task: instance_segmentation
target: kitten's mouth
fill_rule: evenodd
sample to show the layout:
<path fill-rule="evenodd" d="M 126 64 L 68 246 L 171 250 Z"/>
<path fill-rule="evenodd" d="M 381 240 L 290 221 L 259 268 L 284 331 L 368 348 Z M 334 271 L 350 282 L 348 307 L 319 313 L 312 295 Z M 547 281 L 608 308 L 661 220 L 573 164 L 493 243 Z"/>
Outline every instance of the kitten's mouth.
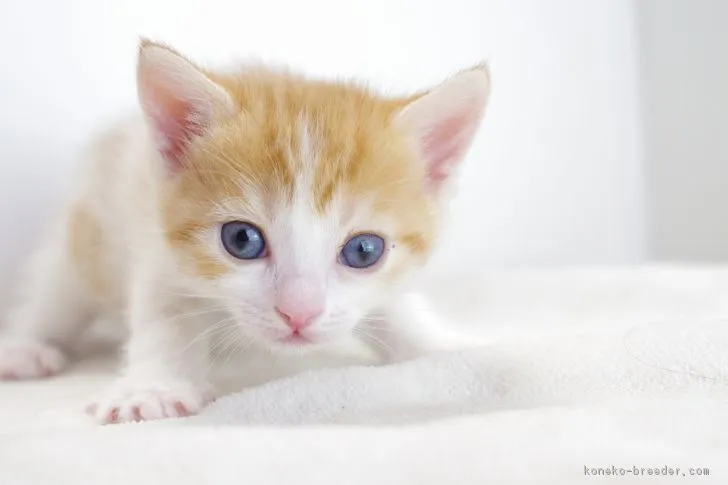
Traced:
<path fill-rule="evenodd" d="M 286 336 L 279 339 L 280 342 L 288 344 L 309 344 L 313 343 L 312 339 L 302 334 L 297 331 L 295 331 L 290 334 Z"/>

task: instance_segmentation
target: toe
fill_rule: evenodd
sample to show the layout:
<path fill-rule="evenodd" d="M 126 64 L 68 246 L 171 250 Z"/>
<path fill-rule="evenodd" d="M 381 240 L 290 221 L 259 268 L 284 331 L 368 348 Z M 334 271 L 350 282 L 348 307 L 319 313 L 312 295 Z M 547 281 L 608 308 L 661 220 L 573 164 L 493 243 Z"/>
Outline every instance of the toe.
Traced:
<path fill-rule="evenodd" d="M 197 413 L 204 405 L 212 400 L 214 396 L 211 392 L 200 392 L 195 388 L 183 385 L 178 388 L 152 389 L 144 389 L 117 391 L 111 398 L 100 404 L 91 405 L 86 408 L 88 413 L 93 415 L 101 424 L 109 424 L 191 416 Z"/>

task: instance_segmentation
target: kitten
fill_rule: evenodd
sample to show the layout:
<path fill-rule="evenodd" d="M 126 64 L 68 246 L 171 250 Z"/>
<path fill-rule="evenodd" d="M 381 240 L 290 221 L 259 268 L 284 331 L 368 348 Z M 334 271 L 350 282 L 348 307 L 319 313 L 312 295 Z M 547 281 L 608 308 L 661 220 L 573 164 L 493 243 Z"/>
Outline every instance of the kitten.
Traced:
<path fill-rule="evenodd" d="M 352 84 L 308 80 L 295 75 L 257 67 L 230 74 L 202 69 L 169 47 L 143 39 L 138 56 L 138 93 L 143 115 L 109 131 L 93 144 L 69 206 L 31 263 L 20 301 L 0 337 L 0 377 L 7 379 L 31 379 L 58 373 L 66 363 L 63 352 L 97 313 L 122 312 L 131 331 L 126 350 L 126 369 L 107 397 L 93 406 L 92 413 L 103 424 L 194 414 L 215 397 L 207 380 L 209 336 L 223 326 L 236 328 L 273 348 L 311 348 L 350 337 L 359 324 L 377 321 L 366 329 L 389 350 L 393 361 L 467 343 L 438 324 L 418 296 L 406 293 L 407 285 L 429 258 L 452 184 L 452 176 L 467 151 L 483 115 L 489 92 L 489 73 L 484 65 L 463 71 L 429 91 L 399 99 L 381 97 Z"/>

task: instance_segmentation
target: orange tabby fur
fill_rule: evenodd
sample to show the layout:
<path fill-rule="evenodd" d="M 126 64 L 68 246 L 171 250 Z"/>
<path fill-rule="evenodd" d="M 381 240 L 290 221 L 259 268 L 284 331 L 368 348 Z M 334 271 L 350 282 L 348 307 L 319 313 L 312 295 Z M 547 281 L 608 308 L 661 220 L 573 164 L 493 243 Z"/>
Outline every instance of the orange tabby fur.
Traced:
<path fill-rule="evenodd" d="M 424 263 L 433 248 L 438 213 L 432 199 L 425 191 L 425 167 L 417 162 L 418 152 L 405 134 L 391 130 L 393 119 L 403 107 L 425 93 L 397 100 L 380 97 L 357 85 L 313 81 L 291 74 L 258 68 L 245 72 L 226 75 L 210 72 L 206 74 L 231 95 L 238 112 L 233 117 L 223 116 L 218 127 L 204 141 L 192 146 L 187 156 L 186 168 L 179 180 L 166 195 L 165 222 L 170 243 L 195 256 L 193 263 L 201 277 L 217 277 L 227 269 L 205 253 L 196 236 L 198 232 L 220 222 L 210 217 L 214 210 L 212 202 L 226 196 L 244 202 L 247 190 L 267 192 L 271 198 L 291 200 L 294 191 L 295 173 L 305 169 L 299 156 L 299 128 L 304 126 L 313 131 L 312 137 L 320 142 L 312 189 L 317 210 L 323 213 L 332 200 L 335 190 L 341 190 L 351 199 L 371 196 L 376 216 L 387 215 L 396 220 L 397 230 L 394 240 L 408 247 L 419 263 Z M 181 199 L 190 203 L 190 211 L 179 211 L 177 205 Z M 251 183 L 243 187 L 230 181 L 241 178 Z M 472 68 L 488 71 L 484 64 Z"/>

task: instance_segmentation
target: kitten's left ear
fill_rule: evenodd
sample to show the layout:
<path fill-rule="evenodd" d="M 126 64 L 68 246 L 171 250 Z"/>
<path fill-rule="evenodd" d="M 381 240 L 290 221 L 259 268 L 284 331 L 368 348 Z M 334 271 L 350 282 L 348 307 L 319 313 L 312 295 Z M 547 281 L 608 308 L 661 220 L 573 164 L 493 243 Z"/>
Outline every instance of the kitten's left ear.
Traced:
<path fill-rule="evenodd" d="M 142 39 L 139 49 L 137 73 L 138 94 L 140 103 L 149 120 L 157 142 L 159 152 L 167 162 L 169 168 L 174 171 L 182 169 L 185 152 L 191 139 L 205 132 L 216 120 L 228 115 L 234 111 L 234 102 L 226 90 L 207 76 L 200 68 L 168 46 Z"/>
<path fill-rule="evenodd" d="M 435 191 L 447 180 L 463 159 L 471 144 L 485 111 L 490 91 L 490 76 L 488 66 L 484 64 L 458 73 L 433 90 L 417 98 L 405 106 L 396 116 L 395 123 L 413 135 L 421 157 L 426 165 L 428 186 Z"/>

